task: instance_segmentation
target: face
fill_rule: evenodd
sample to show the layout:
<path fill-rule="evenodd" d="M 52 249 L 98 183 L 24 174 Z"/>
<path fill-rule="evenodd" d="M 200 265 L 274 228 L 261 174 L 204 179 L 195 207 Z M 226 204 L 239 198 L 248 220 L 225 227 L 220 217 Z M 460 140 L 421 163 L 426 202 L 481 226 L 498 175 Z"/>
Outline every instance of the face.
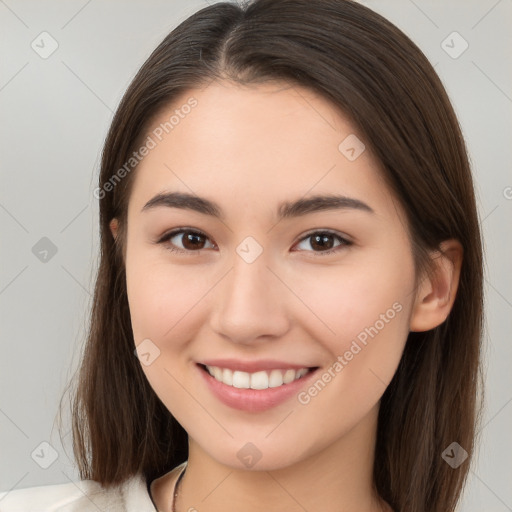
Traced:
<path fill-rule="evenodd" d="M 275 84 L 242 87 L 225 82 L 215 82 L 204 89 L 190 90 L 157 117 L 149 134 L 155 144 L 138 166 L 129 202 L 126 259 L 127 289 L 135 343 L 145 355 L 140 364 L 155 392 L 188 433 L 190 439 L 215 460 L 233 467 L 247 467 L 244 456 L 261 454 L 258 470 L 284 467 L 328 449 L 378 409 L 380 399 L 397 368 L 409 330 L 413 307 L 415 274 L 410 242 L 402 210 L 384 183 L 378 164 L 355 127 L 328 101 L 306 89 Z M 214 203 L 218 210 L 187 207 L 170 199 L 145 207 L 156 195 L 169 193 L 190 194 Z M 265 372 L 273 387 L 266 389 L 243 389 L 216 381 L 198 363 L 215 362 L 224 370 L 211 370 L 229 383 L 229 373 L 238 386 L 266 386 Z M 276 368 L 314 368 L 296 381 L 279 385 L 279 374 L 288 379 L 298 377 L 292 370 L 282 374 Z M 180 113 L 168 134 L 161 129 L 177 108 Z M 306 202 L 318 196 L 349 198 L 336 202 Z M 197 102 L 193 108 L 183 107 L 191 97 Z M 288 210 L 282 204 L 303 201 Z"/>

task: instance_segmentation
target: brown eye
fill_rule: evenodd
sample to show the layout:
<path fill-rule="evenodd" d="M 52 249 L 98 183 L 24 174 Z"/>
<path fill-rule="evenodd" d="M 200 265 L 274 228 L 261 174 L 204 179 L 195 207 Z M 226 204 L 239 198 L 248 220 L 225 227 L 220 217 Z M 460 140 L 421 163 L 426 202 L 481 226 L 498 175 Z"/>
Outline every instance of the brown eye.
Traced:
<path fill-rule="evenodd" d="M 181 240 L 184 248 L 188 250 L 201 249 L 204 247 L 205 241 L 205 237 L 200 234 L 192 232 L 185 232 Z"/>
<path fill-rule="evenodd" d="M 333 241 L 334 236 L 329 234 L 319 234 L 310 236 L 311 241 L 310 244 L 312 248 L 321 250 L 324 249 L 331 249 L 334 245 L 334 239 Z"/>
<path fill-rule="evenodd" d="M 174 252 L 197 252 L 205 248 L 206 241 L 210 239 L 206 235 L 200 232 L 186 229 L 180 229 L 171 232 L 163 236 L 158 242 L 166 245 L 168 249 Z"/>
<path fill-rule="evenodd" d="M 327 231 L 316 231 L 309 234 L 301 239 L 299 245 L 305 243 L 314 251 L 308 251 L 317 253 L 321 255 L 331 254 L 337 252 L 345 247 L 352 245 L 352 243 L 338 234 Z M 336 246 L 335 244 L 336 238 L 339 242 Z"/>
<path fill-rule="evenodd" d="M 157 243 L 164 244 L 166 248 L 172 252 L 183 253 L 198 253 L 205 248 L 206 243 L 210 240 L 208 236 L 201 232 L 189 229 L 178 229 L 164 235 Z M 308 252 L 312 252 L 318 255 L 328 255 L 339 251 L 353 244 L 338 234 L 327 231 L 315 231 L 303 237 L 298 245 L 303 244 L 309 239 L 308 247 L 304 248 Z M 215 248 L 214 244 L 211 244 L 209 248 Z M 336 245 L 336 238 L 338 242 Z"/>

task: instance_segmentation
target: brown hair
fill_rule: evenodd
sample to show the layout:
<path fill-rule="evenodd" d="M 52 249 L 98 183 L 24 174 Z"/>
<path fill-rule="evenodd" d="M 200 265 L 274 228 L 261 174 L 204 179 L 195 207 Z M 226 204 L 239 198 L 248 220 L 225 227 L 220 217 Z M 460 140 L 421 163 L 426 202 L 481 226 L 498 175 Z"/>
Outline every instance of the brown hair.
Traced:
<path fill-rule="evenodd" d="M 220 2 L 196 12 L 165 37 L 133 79 L 118 108 L 105 141 L 99 178 L 101 254 L 88 334 L 72 406 L 73 449 L 82 479 L 93 479 L 107 487 L 120 483 L 139 471 L 149 481 L 173 469 L 188 457 L 187 434 L 151 389 L 136 356 L 127 297 L 124 263 L 127 207 L 135 169 L 109 188 L 113 175 L 128 161 L 155 115 L 188 90 L 208 84 L 212 80 L 227 79 L 244 85 L 277 80 L 309 88 L 332 102 L 356 125 L 382 167 L 383 175 L 406 213 L 417 269 L 428 268 L 427 250 L 438 249 L 442 240 L 459 239 L 464 251 L 458 293 L 447 321 L 427 332 L 410 332 L 398 369 L 381 400 L 374 469 L 376 491 L 398 512 L 445 512 L 454 510 L 467 477 L 481 414 L 476 392 L 483 390 L 480 360 L 483 314 L 483 275 L 482 248 L 472 178 L 463 136 L 444 87 L 424 54 L 402 31 L 371 10 L 351 0 L 257 0 L 242 5 Z M 454 470 L 440 455 L 454 441 L 469 453 L 469 459 Z M 108 225 L 115 216 L 119 221 L 119 234 L 115 242 Z"/>

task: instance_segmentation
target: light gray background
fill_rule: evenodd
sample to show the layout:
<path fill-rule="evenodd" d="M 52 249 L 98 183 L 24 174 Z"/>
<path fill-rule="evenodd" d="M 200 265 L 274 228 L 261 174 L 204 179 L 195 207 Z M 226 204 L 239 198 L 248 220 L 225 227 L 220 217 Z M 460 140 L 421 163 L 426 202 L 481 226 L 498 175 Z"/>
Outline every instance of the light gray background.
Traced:
<path fill-rule="evenodd" d="M 135 72 L 167 33 L 198 9 L 207 5 L 204 1 L 137 0 L 132 2 L 88 0 L 58 1 L 0 0 L 0 164 L 1 168 L 0 219 L 2 237 L 0 287 L 1 332 L 0 457 L 0 490 L 66 482 L 79 479 L 71 459 L 71 435 L 66 435 L 64 452 L 55 424 L 58 402 L 77 364 L 91 302 L 98 247 L 98 207 L 93 195 L 98 173 L 101 147 L 114 111 Z M 511 84 L 512 0 L 451 1 L 399 0 L 367 0 L 362 3 L 378 11 L 405 31 L 422 49 L 434 65 L 450 95 L 466 137 L 475 174 L 479 209 L 486 245 L 486 300 L 487 322 L 485 343 L 486 385 L 486 408 L 480 453 L 472 471 L 461 511 L 512 512 L 512 378 L 512 344 L 510 340 L 512 308 L 511 244 L 512 196 L 511 152 L 512 96 Z M 43 30 L 49 32 L 59 45 L 53 54 L 44 60 L 30 46 Z M 469 43 L 468 49 L 457 58 L 448 55 L 441 44 L 455 30 Z M 31 250 L 42 237 L 50 238 L 58 252 L 43 263 Z M 52 450 L 41 442 L 49 442 L 59 457 L 45 470 L 34 461 L 50 463 Z M 462 40 L 447 39 L 454 52 L 461 49 Z"/>

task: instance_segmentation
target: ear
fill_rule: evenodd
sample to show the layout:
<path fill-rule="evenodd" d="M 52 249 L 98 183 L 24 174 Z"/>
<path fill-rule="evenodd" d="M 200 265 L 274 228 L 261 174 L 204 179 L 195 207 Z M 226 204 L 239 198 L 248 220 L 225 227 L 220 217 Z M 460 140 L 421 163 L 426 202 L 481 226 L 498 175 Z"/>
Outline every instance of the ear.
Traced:
<path fill-rule="evenodd" d="M 115 240 L 117 238 L 118 224 L 118 220 L 115 218 L 113 218 L 110 223 L 109 226 L 112 234 Z"/>
<path fill-rule="evenodd" d="M 431 330 L 444 322 L 448 316 L 453 305 L 458 287 L 463 255 L 463 248 L 459 241 L 451 239 L 441 243 L 439 251 L 434 251 L 431 255 L 434 268 L 433 275 L 424 278 L 417 291 L 410 322 L 410 331 L 418 332 Z"/>

